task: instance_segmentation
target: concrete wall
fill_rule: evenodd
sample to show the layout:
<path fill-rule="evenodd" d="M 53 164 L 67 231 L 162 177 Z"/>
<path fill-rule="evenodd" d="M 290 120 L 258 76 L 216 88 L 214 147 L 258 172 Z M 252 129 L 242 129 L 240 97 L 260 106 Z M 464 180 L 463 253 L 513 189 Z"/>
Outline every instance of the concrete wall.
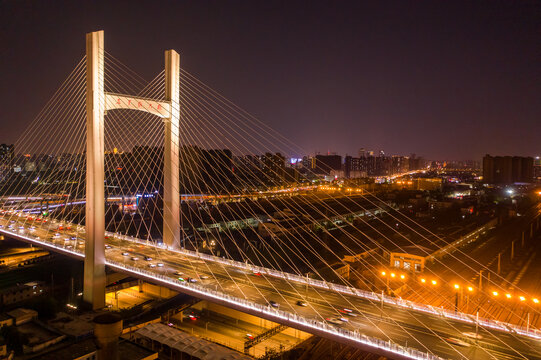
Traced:
<path fill-rule="evenodd" d="M 279 324 L 268 320 L 251 315 L 232 309 L 219 305 L 205 301 L 201 301 L 198 303 L 191 307 L 200 310 L 206 310 L 214 312 L 236 319 L 258 326 L 268 329 L 278 326 Z M 290 327 L 285 330 L 281 333 L 292 336 L 303 340 L 313 335 Z"/>
<path fill-rule="evenodd" d="M 156 297 L 163 298 L 169 298 L 174 296 L 178 294 L 178 292 L 177 292 L 165 287 L 152 284 L 144 282 L 142 285 L 142 288 L 143 292 Z"/>
<path fill-rule="evenodd" d="M 207 310 L 215 312 L 236 319 L 259 326 L 269 329 L 278 325 L 277 323 L 248 314 L 229 308 L 219 305 L 205 301 L 202 301 L 192 307 L 201 310 Z"/>

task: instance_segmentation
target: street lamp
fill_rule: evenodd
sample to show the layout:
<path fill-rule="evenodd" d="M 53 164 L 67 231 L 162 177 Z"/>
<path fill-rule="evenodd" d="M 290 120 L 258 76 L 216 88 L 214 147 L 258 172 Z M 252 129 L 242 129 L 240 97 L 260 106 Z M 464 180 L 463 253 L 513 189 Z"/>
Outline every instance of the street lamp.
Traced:
<path fill-rule="evenodd" d="M 381 271 L 381 275 L 386 278 L 386 280 L 387 292 L 390 293 L 390 280 L 396 278 L 397 274 L 393 272 L 389 273 L 388 273 L 385 271 Z M 399 274 L 398 276 L 399 276 L 401 280 L 405 280 L 405 275 L 403 274 Z"/>
<path fill-rule="evenodd" d="M 455 313 L 459 312 L 458 311 L 458 292 L 461 288 L 459 284 L 454 284 L 455 292 Z"/>

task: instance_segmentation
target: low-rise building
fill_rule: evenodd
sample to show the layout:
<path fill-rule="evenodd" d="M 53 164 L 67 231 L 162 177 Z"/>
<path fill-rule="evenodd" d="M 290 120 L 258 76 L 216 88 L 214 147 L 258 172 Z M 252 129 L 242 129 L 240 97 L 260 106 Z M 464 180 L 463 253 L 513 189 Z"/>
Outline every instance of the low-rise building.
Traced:
<path fill-rule="evenodd" d="M 20 308 L 18 308 L 11 311 L 7 312 L 7 315 L 13 319 L 13 325 L 14 325 L 18 326 L 29 322 L 35 319 L 37 319 L 38 315 L 38 312 L 34 310 L 30 309 Z"/>
<path fill-rule="evenodd" d="M 39 359 L 44 360 L 97 360 L 97 345 L 94 339 L 87 339 L 82 341 L 65 346 L 54 350 L 40 356 Z M 118 344 L 118 360 L 151 360 L 158 359 L 158 352 L 146 348 L 130 341 L 122 339 Z"/>
<path fill-rule="evenodd" d="M 46 290 L 46 285 L 42 282 L 34 282 L 36 281 L 18 285 L 7 288 L 0 291 L 0 306 L 4 306 L 18 303 L 24 301 L 33 297 L 42 295 Z"/>

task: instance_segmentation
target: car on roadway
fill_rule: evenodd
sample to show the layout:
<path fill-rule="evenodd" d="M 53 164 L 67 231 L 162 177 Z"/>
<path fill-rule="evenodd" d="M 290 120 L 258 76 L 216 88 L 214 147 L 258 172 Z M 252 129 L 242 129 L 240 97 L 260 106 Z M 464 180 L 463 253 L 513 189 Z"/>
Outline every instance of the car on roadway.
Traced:
<path fill-rule="evenodd" d="M 133 256 L 135 257 L 131 257 L 131 260 L 134 261 L 138 261 L 139 259 L 140 258 Z"/>
<path fill-rule="evenodd" d="M 475 339 L 482 339 L 483 337 L 482 335 L 474 333 L 475 332 L 463 332 L 462 334 L 467 337 Z"/>
<path fill-rule="evenodd" d="M 308 305 L 308 303 L 307 302 L 302 300 L 298 300 L 296 303 L 296 305 L 303 307 L 307 307 Z"/>
<path fill-rule="evenodd" d="M 272 300 L 270 300 L 269 303 L 270 306 L 277 308 L 279 308 L 280 305 L 276 302 Z"/>
<path fill-rule="evenodd" d="M 144 258 L 145 261 L 152 261 L 153 260 L 152 257 L 146 256 Z"/>
<path fill-rule="evenodd" d="M 205 275 L 201 275 L 198 277 L 202 280 L 210 279 L 209 278 L 209 276 Z"/>
<path fill-rule="evenodd" d="M 456 345 L 465 347 L 469 347 L 472 346 L 468 343 L 462 340 L 455 338 L 451 337 L 443 339 L 445 340 L 445 341 L 454 345 Z"/>
<path fill-rule="evenodd" d="M 200 315 L 192 312 L 193 313 L 187 314 L 186 318 L 188 318 L 193 321 L 198 320 L 196 319 L 200 318 Z"/>
<path fill-rule="evenodd" d="M 156 264 L 158 267 L 163 267 L 164 265 L 164 264 L 160 262 Z"/>
<path fill-rule="evenodd" d="M 357 317 L 358 315 L 351 310 L 352 309 L 345 308 L 338 311 L 349 316 L 353 317 Z"/>
<path fill-rule="evenodd" d="M 330 323 L 336 325 L 342 325 L 342 323 L 339 319 L 335 318 L 326 318 L 325 320 Z"/>
<path fill-rule="evenodd" d="M 245 336 L 245 339 L 249 340 L 253 340 L 254 338 L 255 337 L 251 334 L 247 333 Z"/>
<path fill-rule="evenodd" d="M 110 245 L 106 244 L 105 245 L 105 249 L 111 249 L 112 247 Z"/>
<path fill-rule="evenodd" d="M 196 283 L 198 281 L 194 278 L 190 278 L 192 277 L 188 278 L 188 282 L 192 283 Z"/>
<path fill-rule="evenodd" d="M 147 267 L 154 268 L 157 266 L 155 264 L 151 263 L 147 265 L 149 266 Z"/>
<path fill-rule="evenodd" d="M 175 271 L 174 274 L 178 276 L 182 276 L 184 274 L 180 271 Z"/>
<path fill-rule="evenodd" d="M 130 255 L 129 252 L 122 252 L 122 255 L 125 256 L 129 256 Z"/>

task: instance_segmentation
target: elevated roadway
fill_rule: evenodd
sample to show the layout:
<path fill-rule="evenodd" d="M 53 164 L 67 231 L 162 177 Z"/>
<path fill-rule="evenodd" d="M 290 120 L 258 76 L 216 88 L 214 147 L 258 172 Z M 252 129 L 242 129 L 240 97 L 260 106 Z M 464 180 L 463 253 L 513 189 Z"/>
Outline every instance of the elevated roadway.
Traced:
<path fill-rule="evenodd" d="M 430 307 L 359 290 L 312 280 L 307 284 L 305 278 L 187 251 L 160 248 L 139 240 L 109 233 L 106 239 L 106 257 L 108 266 L 132 276 L 279 323 L 320 336 L 351 345 L 391 358 L 440 359 L 541 359 L 541 333 L 532 329 L 528 332 L 520 328 L 505 324 L 483 320 L 476 327 L 476 320 L 464 314 L 447 312 Z M 84 258 L 84 233 L 78 232 L 74 226 L 71 230 L 58 231 L 52 230 L 58 225 L 26 222 L 26 217 L 13 215 L 9 218 L 0 216 L 0 232 L 6 236 L 21 240 L 77 258 Z M 306 306 L 297 305 L 299 301 L 304 301 Z M 350 316 L 344 309 L 352 310 Z"/>

